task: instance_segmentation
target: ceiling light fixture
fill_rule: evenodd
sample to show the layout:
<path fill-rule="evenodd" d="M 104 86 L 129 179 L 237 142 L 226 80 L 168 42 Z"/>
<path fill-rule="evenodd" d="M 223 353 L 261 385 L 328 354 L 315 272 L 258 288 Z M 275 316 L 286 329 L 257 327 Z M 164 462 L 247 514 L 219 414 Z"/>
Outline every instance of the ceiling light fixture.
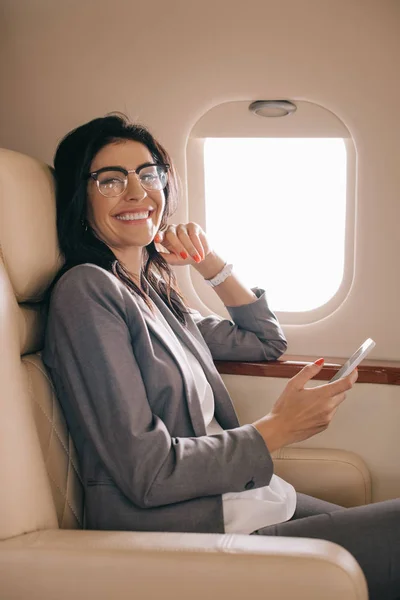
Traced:
<path fill-rule="evenodd" d="M 289 101 L 285 100 L 261 100 L 253 102 L 249 105 L 249 110 L 255 114 L 259 116 L 266 117 L 279 117 L 288 115 L 294 113 L 297 109 L 296 105 Z"/>

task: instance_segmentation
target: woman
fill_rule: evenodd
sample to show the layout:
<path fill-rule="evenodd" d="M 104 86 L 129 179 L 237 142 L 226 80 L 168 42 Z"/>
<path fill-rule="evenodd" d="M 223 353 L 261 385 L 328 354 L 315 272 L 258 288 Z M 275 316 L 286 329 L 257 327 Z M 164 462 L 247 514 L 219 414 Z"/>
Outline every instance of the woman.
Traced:
<path fill-rule="evenodd" d="M 118 115 L 93 120 L 67 135 L 57 149 L 54 163 L 57 186 L 57 225 L 60 245 L 66 261 L 53 286 L 43 359 L 50 371 L 79 455 L 84 484 L 87 526 L 93 529 L 252 533 L 324 538 L 338 542 L 355 554 L 367 576 L 371 592 L 381 599 L 400 596 L 399 573 L 383 573 L 391 561 L 400 561 L 398 549 L 389 554 L 389 536 L 398 535 L 397 501 L 350 510 L 296 493 L 293 487 L 273 474 L 271 451 L 323 431 L 358 376 L 356 372 L 341 381 L 305 390 L 304 385 L 322 369 L 323 358 L 309 365 L 291 380 L 269 414 L 255 422 L 240 427 L 228 394 L 212 360 L 275 360 L 286 350 L 286 341 L 261 289 L 248 290 L 212 248 L 205 234 L 197 224 L 166 226 L 176 201 L 176 175 L 168 154 L 146 129 L 131 124 Z M 230 312 L 232 321 L 214 316 L 204 317 L 186 307 L 169 267 L 189 264 L 198 271 L 213 287 Z M 384 545 L 379 556 L 366 549 L 371 542 Z M 379 522 L 379 536 L 368 532 Z"/>

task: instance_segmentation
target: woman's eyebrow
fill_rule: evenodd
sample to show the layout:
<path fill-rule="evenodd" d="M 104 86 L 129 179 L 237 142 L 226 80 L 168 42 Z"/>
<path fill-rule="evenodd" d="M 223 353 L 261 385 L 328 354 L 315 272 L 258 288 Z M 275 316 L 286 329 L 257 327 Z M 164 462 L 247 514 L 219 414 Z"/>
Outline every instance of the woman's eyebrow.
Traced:
<path fill-rule="evenodd" d="M 138 170 L 144 167 L 148 166 L 152 166 L 158 164 L 156 163 L 151 161 L 147 161 L 137 166 L 135 170 Z"/>
<path fill-rule="evenodd" d="M 100 167 L 95 171 L 99 171 L 103 169 L 111 169 L 109 170 L 116 169 L 122 169 L 127 171 L 132 170 L 125 167 L 126 166 L 119 165 L 113 164 L 115 165 L 106 165 L 102 167 Z M 157 163 L 149 161 L 139 164 L 134 170 L 136 171 L 144 167 L 156 165 Z"/>

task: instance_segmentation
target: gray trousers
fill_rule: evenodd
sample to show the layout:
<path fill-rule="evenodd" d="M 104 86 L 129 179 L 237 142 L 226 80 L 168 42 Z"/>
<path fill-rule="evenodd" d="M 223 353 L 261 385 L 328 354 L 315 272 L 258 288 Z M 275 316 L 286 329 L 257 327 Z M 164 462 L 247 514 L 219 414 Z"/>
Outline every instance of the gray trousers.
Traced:
<path fill-rule="evenodd" d="M 345 548 L 355 557 L 362 569 L 367 580 L 370 600 L 391 600 L 400 599 L 400 499 L 391 500 L 353 508 L 346 508 L 302 494 L 298 494 L 298 503 L 294 516 L 289 521 L 260 529 L 254 534 L 296 537 L 316 538 L 334 542 Z"/>

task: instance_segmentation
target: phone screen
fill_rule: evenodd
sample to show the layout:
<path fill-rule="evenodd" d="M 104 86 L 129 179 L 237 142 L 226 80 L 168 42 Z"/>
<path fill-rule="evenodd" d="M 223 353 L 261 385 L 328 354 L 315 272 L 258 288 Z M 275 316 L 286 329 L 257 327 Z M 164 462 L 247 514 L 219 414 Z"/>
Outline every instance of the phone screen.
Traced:
<path fill-rule="evenodd" d="M 356 351 L 344 364 L 340 369 L 334 376 L 330 381 L 332 382 L 347 376 L 352 372 L 369 353 L 376 345 L 374 341 L 369 337 Z"/>

